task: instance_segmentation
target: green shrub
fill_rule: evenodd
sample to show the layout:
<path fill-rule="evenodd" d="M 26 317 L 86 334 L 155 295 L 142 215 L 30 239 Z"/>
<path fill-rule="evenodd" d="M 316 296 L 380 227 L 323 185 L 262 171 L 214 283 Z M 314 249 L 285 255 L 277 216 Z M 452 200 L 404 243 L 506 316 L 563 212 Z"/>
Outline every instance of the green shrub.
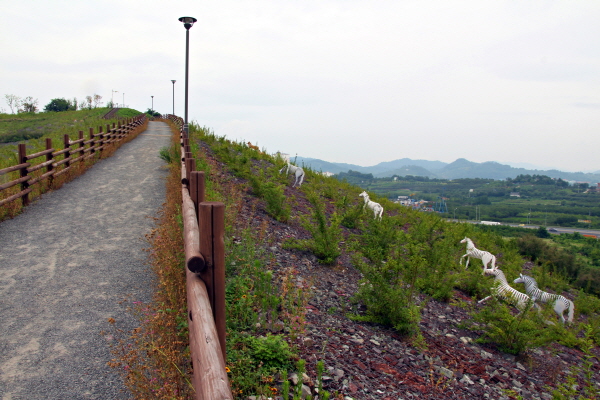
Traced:
<path fill-rule="evenodd" d="M 600 300 L 597 296 L 587 293 L 582 290 L 579 290 L 578 294 L 574 301 L 575 305 L 575 310 L 580 314 L 584 314 L 590 316 L 600 313 Z"/>
<path fill-rule="evenodd" d="M 264 367 L 281 369 L 289 367 L 291 365 L 290 360 L 293 354 L 288 345 L 282 337 L 281 335 L 266 335 L 268 336 L 253 337 L 249 337 L 249 341 L 252 355 L 254 359 L 262 363 Z"/>
<path fill-rule="evenodd" d="M 366 307 L 366 312 L 362 315 L 356 314 L 349 316 L 355 320 L 377 323 L 392 327 L 402 334 L 410 336 L 419 335 L 420 308 L 416 303 L 417 289 L 415 285 L 419 274 L 428 264 L 423 256 L 423 245 L 409 242 L 386 262 L 382 262 L 376 265 L 369 265 L 355 257 L 354 261 L 365 277 L 360 283 L 359 289 L 354 299 L 363 303 Z"/>
<path fill-rule="evenodd" d="M 309 250 L 324 264 L 333 264 L 341 253 L 339 245 L 343 238 L 340 226 L 342 218 L 335 212 L 330 216 L 329 221 L 325 212 L 325 207 L 319 196 L 311 192 L 307 195 L 309 202 L 313 205 L 312 215 L 312 219 L 304 218 L 302 222 L 303 227 L 311 233 L 311 239 L 305 240 L 289 240 L 284 243 L 284 247 Z"/>
<path fill-rule="evenodd" d="M 373 263 L 377 264 L 387 260 L 394 246 L 398 246 L 398 236 L 400 232 L 394 218 L 386 218 L 381 220 L 375 219 L 368 219 L 364 227 L 363 232 L 359 239 L 360 249 L 361 253 Z"/>
<path fill-rule="evenodd" d="M 491 297 L 486 303 L 481 311 L 472 315 L 474 321 L 482 326 L 484 333 L 477 341 L 484 343 L 492 342 L 498 345 L 499 349 L 511 354 L 521 354 L 527 350 L 545 345 L 552 340 L 553 336 L 551 331 L 544 326 L 544 323 L 539 313 L 531 306 L 515 316 L 507 305 L 498 301 L 495 297 Z"/>
<path fill-rule="evenodd" d="M 584 337 L 582 341 L 581 349 L 583 353 L 583 366 L 574 365 L 570 367 L 571 373 L 567 375 L 566 382 L 559 382 L 556 389 L 552 391 L 553 399 L 559 400 L 576 399 L 574 398 L 585 399 L 598 399 L 600 396 L 600 392 L 597 387 L 594 377 L 594 365 L 593 358 L 595 358 L 593 351 L 594 346 L 593 333 L 593 328 L 589 325 L 584 325 Z M 583 378 L 583 386 L 578 385 L 577 378 L 580 374 Z"/>
<path fill-rule="evenodd" d="M 357 202 L 353 205 L 349 200 L 348 195 L 342 195 L 336 202 L 336 206 L 341 214 L 342 216 L 341 225 L 347 228 L 352 229 L 357 228 L 360 218 L 362 214 L 362 204 Z"/>
<path fill-rule="evenodd" d="M 179 146 L 175 143 L 174 143 L 170 145 L 172 146 L 161 148 L 159 152 L 159 157 L 166 162 L 170 164 L 170 163 L 174 163 L 179 161 L 181 156 L 180 150 L 180 146 Z"/>
<path fill-rule="evenodd" d="M 288 222 L 291 213 L 291 209 L 290 205 L 286 203 L 287 198 L 285 196 L 283 187 L 273 182 L 266 182 L 262 187 L 263 198 L 266 202 L 266 211 L 280 222 Z"/>
<path fill-rule="evenodd" d="M 422 255 L 426 261 L 427 266 L 420 271 L 416 284 L 420 290 L 438 300 L 446 301 L 450 299 L 458 277 L 455 271 L 458 267 L 455 262 L 456 247 L 461 237 L 456 233 L 449 229 L 444 229 L 442 220 L 436 217 L 426 216 L 417 224 L 413 225 L 409 231 L 409 237 L 412 241 L 423 244 Z"/>

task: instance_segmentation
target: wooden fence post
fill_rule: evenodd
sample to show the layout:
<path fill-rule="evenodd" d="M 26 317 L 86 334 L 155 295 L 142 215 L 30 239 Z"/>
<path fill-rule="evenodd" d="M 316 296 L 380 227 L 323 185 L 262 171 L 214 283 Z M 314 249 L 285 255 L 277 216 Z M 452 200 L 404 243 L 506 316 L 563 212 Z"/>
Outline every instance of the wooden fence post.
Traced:
<path fill-rule="evenodd" d="M 66 151 L 64 155 L 64 159 L 68 159 L 71 157 L 70 146 L 70 141 L 68 133 L 63 136 L 64 148 Z M 64 168 L 66 169 L 71 165 L 71 161 L 69 159 L 66 163 Z"/>
<path fill-rule="evenodd" d="M 90 149 L 90 151 L 89 149 L 90 157 L 95 154 L 95 140 L 93 130 L 94 129 L 90 127 L 89 130 Z"/>
<path fill-rule="evenodd" d="M 81 157 L 79 161 L 84 162 L 85 156 L 84 147 L 85 149 L 84 136 L 84 132 L 80 130 L 79 133 L 79 138 L 80 142 L 79 147 L 83 149 L 78 153 L 78 157 Z"/>
<path fill-rule="evenodd" d="M 223 356 L 226 360 L 225 341 L 225 265 L 224 242 L 224 215 L 225 207 L 223 203 L 219 202 L 202 202 L 199 206 L 198 216 L 199 218 L 200 242 L 200 251 L 205 261 L 206 268 L 199 275 L 206 285 L 206 287 L 210 302 Z"/>
<path fill-rule="evenodd" d="M 26 144 L 21 142 L 18 146 L 18 156 L 19 158 L 18 163 L 21 164 L 27 163 Z M 19 169 L 20 173 L 20 178 L 28 177 L 27 166 Z M 22 197 L 22 205 L 25 206 L 29 204 L 29 194 L 25 193 Z M 26 190 L 29 186 L 28 181 L 21 182 L 21 191 Z"/>
<path fill-rule="evenodd" d="M 193 160 L 195 165 L 195 161 L 192 156 L 191 152 L 186 152 L 184 155 L 185 161 L 184 166 L 185 164 L 186 172 L 186 176 L 188 180 L 188 186 L 189 188 L 189 183 L 191 171 L 195 170 L 195 166 L 194 164 L 194 169 L 192 169 L 192 160 Z"/>
<path fill-rule="evenodd" d="M 190 195 L 195 205 L 197 212 L 198 210 L 199 204 L 205 201 L 205 193 L 204 195 L 205 187 L 205 173 L 202 171 L 195 171 L 195 167 L 191 174 L 189 181 Z"/>
<path fill-rule="evenodd" d="M 49 152 L 46 156 L 46 161 L 49 162 L 45 172 L 50 173 L 54 168 L 54 167 L 50 161 L 53 160 L 53 156 L 52 152 Z M 46 150 L 48 150 L 52 149 L 52 139 L 50 138 L 46 138 Z M 52 187 L 53 186 L 54 178 L 53 174 L 50 174 L 48 180 L 48 187 Z"/>

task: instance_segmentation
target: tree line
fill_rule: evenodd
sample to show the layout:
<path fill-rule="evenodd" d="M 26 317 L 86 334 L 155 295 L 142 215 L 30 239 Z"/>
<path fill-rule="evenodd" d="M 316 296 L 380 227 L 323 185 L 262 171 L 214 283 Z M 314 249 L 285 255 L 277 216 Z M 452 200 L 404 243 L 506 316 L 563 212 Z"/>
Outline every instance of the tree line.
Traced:
<path fill-rule="evenodd" d="M 74 97 L 73 99 L 57 98 L 52 99 L 49 103 L 45 105 L 43 111 L 46 112 L 53 112 L 72 111 L 97 108 L 102 106 L 102 96 L 96 94 L 86 96 L 81 101 Z M 39 100 L 29 96 L 22 98 L 13 94 L 5 94 L 5 100 L 12 114 L 27 113 L 35 113 L 39 111 L 38 104 L 39 104 Z M 107 105 L 111 107 L 112 103 Z"/>

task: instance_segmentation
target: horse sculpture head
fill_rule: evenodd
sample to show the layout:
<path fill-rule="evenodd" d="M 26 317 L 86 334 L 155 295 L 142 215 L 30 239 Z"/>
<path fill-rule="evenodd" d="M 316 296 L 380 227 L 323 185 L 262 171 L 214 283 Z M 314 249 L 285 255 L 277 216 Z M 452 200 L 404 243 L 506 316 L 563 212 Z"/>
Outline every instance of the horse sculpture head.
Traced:
<path fill-rule="evenodd" d="M 526 275 L 520 274 L 519 278 L 514 279 L 514 283 L 522 283 L 526 285 L 526 287 L 528 286 L 532 286 L 538 288 L 537 283 L 535 279 Z"/>
<path fill-rule="evenodd" d="M 360 195 L 359 193 L 359 197 L 369 198 L 367 197 L 369 197 L 366 191 L 363 191 Z"/>
<path fill-rule="evenodd" d="M 514 280 L 513 283 L 517 284 L 520 283 L 525 283 L 525 276 L 522 274 L 520 274 L 519 277 Z"/>
<path fill-rule="evenodd" d="M 495 278 L 494 279 L 506 282 L 506 278 L 503 272 L 499 269 L 487 269 L 487 268 L 483 270 L 483 274 L 492 276 Z"/>
<path fill-rule="evenodd" d="M 459 242 L 461 243 L 467 243 L 471 240 L 467 237 L 466 237 Z"/>

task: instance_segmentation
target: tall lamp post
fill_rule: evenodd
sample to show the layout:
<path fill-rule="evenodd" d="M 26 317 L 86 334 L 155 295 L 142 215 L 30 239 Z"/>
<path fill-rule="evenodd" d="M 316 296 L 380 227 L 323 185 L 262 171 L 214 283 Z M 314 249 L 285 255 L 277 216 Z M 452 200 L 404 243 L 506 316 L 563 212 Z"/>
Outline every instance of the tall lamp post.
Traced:
<path fill-rule="evenodd" d="M 125 93 L 123 91 L 123 102 L 122 107 L 125 107 L 124 98 Z"/>
<path fill-rule="evenodd" d="M 171 81 L 173 85 L 173 110 L 172 114 L 175 115 L 174 108 L 174 85 L 176 81 L 177 80 L 171 80 Z"/>
<path fill-rule="evenodd" d="M 152 101 L 151 105 L 152 104 L 151 108 L 152 112 L 154 112 L 153 105 L 153 97 L 155 96 L 151 95 Z"/>
<path fill-rule="evenodd" d="M 189 127 L 188 126 L 188 87 L 189 65 L 189 30 L 198 19 L 191 17 L 182 17 L 177 20 L 183 23 L 186 30 L 186 56 L 185 79 L 185 109 L 184 116 L 185 114 L 184 123 L 184 130 L 187 137 Z"/>

